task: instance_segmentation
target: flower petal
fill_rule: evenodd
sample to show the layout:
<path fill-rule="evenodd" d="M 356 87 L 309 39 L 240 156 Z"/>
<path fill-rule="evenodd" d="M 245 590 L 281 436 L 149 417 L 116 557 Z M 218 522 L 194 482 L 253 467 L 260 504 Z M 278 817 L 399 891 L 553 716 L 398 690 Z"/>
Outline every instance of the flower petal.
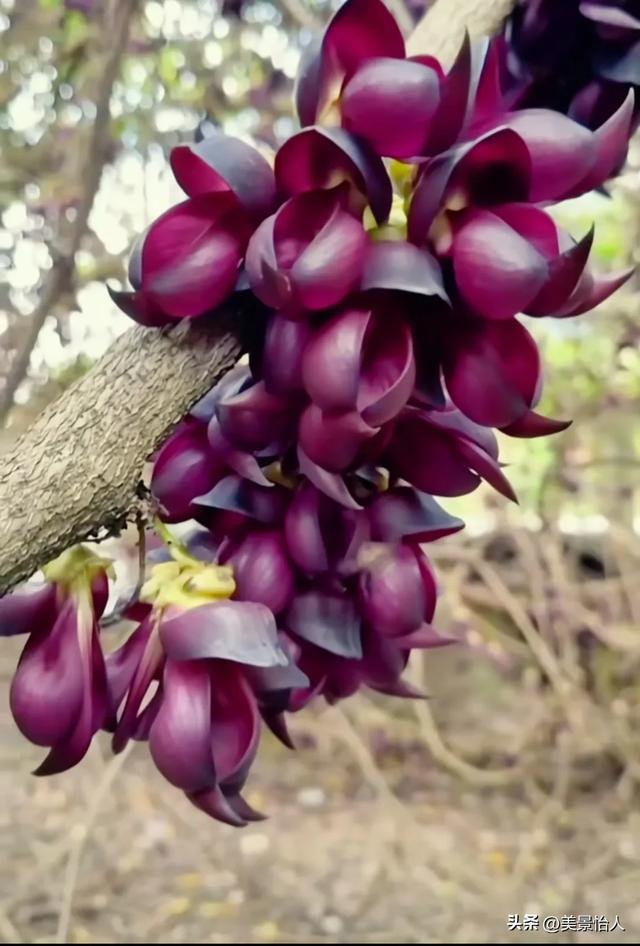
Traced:
<path fill-rule="evenodd" d="M 164 777 L 173 785 L 186 791 L 204 790 L 217 784 L 211 741 L 211 680 L 208 666 L 198 662 L 169 660 L 164 669 L 160 707 L 149 732 L 149 747 L 153 761 Z"/>
<path fill-rule="evenodd" d="M 407 292 L 429 297 L 436 296 L 449 304 L 449 300 L 443 282 L 442 272 L 438 263 L 432 255 L 409 243 L 398 241 L 375 241 L 369 246 L 361 286 L 362 290 L 390 290 Z"/>
<path fill-rule="evenodd" d="M 30 582 L 7 594 L 0 598 L 0 637 L 6 637 L 20 634 L 44 631 L 55 620 L 56 608 L 56 589 L 54 584 L 48 582 L 34 583 Z"/>
<path fill-rule="evenodd" d="M 366 536 L 367 527 L 366 518 L 362 513 L 346 509 L 332 500 L 309 482 L 303 482 L 288 507 L 284 526 L 288 552 L 295 563 L 305 574 L 314 575 L 329 571 L 336 571 L 348 561 L 354 559 L 358 548 Z"/>
<path fill-rule="evenodd" d="M 401 60 L 405 54 L 404 40 L 395 19 L 382 0 L 346 0 L 334 15 L 327 26 L 319 49 L 315 47 L 301 65 L 302 75 L 298 81 L 296 89 L 296 104 L 301 124 L 309 125 L 319 120 L 327 108 L 337 96 L 343 81 L 371 58 L 388 56 Z"/>
<path fill-rule="evenodd" d="M 237 775 L 242 768 L 250 764 L 256 752 L 260 733 L 260 719 L 256 699 L 243 672 L 238 668 L 215 663 L 211 669 L 212 677 L 212 705 L 211 724 L 214 761 L 217 774 L 221 784 Z"/>
<path fill-rule="evenodd" d="M 325 650 L 343 657 L 359 659 L 362 655 L 362 647 L 360 637 L 360 620 L 355 603 L 344 590 L 332 591 L 311 589 L 300 593 L 295 597 L 284 618 L 284 625 L 291 632 Z"/>
<path fill-rule="evenodd" d="M 276 180 L 281 191 L 291 196 L 313 190 L 333 188 L 344 182 L 348 182 L 355 200 L 354 206 L 361 212 L 368 202 L 378 223 L 383 223 L 388 217 L 392 202 L 392 185 L 382 160 L 362 141 L 340 128 L 324 128 L 313 126 L 292 136 L 278 151 L 275 161 Z"/>
<path fill-rule="evenodd" d="M 423 412 L 409 411 L 401 415 L 395 429 L 394 436 L 389 448 L 390 461 L 397 474 L 422 491 L 441 496 L 455 496 L 469 493 L 476 489 L 480 481 L 479 477 L 469 469 L 468 464 L 460 457 L 455 438 L 446 432 L 435 427 Z"/>
<path fill-rule="evenodd" d="M 597 155 L 592 132 L 560 113 L 545 109 L 526 109 L 508 115 L 508 124 L 525 142 L 531 158 L 531 186 L 529 197 L 532 202 L 559 200 L 571 194 L 584 191 L 578 186 L 586 179 L 593 167 Z"/>
<path fill-rule="evenodd" d="M 313 334 L 313 329 L 307 321 L 290 319 L 275 313 L 269 320 L 264 345 L 262 374 L 267 390 L 283 397 L 303 390 L 302 371 L 302 360 L 304 351 Z"/>
<path fill-rule="evenodd" d="M 354 498 L 350 492 L 342 476 L 326 471 L 310 460 L 298 444 L 297 453 L 300 472 L 318 489 L 330 498 L 347 509 L 360 510 L 361 506 Z"/>
<path fill-rule="evenodd" d="M 288 503 L 288 496 L 285 490 L 276 486 L 266 487 L 255 484 L 237 475 L 230 475 L 222 479 L 207 493 L 194 499 L 192 503 L 196 506 L 236 513 L 265 524 L 274 524 L 282 520 Z"/>
<path fill-rule="evenodd" d="M 163 516 L 168 523 L 188 520 L 193 517 L 192 500 L 197 496 L 207 493 L 223 474 L 224 466 L 209 446 L 205 427 L 199 423 L 186 421 L 182 423 L 161 448 L 155 459 L 151 480 L 151 492 L 162 508 Z"/>
<path fill-rule="evenodd" d="M 310 404 L 302 414 L 298 431 L 300 446 L 311 461 L 332 472 L 339 473 L 349 468 L 356 460 L 363 445 L 377 433 L 376 429 L 369 426 L 356 411 L 339 414 L 324 413 L 316 404 Z"/>
<path fill-rule="evenodd" d="M 509 425 L 502 427 L 502 431 L 509 436 L 521 438 L 533 438 L 552 435 L 564 431 L 571 425 L 572 421 L 561 421 L 545 417 L 531 410 L 516 421 Z"/>
<path fill-rule="evenodd" d="M 279 644 L 275 620 L 268 608 L 258 603 L 221 600 L 184 611 L 168 612 L 160 627 L 160 637 L 169 659 L 177 661 L 189 661 L 215 658 L 258 667 L 268 667 L 286 664 L 287 659 Z"/>
<path fill-rule="evenodd" d="M 425 585 L 414 548 L 404 545 L 383 546 L 379 553 L 361 574 L 358 591 L 360 606 L 364 618 L 378 633 L 391 638 L 409 634 L 417 629 L 425 619 L 429 620 L 435 606 L 435 596 L 432 592 L 432 588 Z"/>
<path fill-rule="evenodd" d="M 295 592 L 295 575 L 287 554 L 283 534 L 278 530 L 250 532 L 238 545 L 235 545 L 221 555 L 221 562 L 233 565 L 237 589 L 236 594 L 239 601 L 262 603 L 276 615 L 288 606 Z"/>
<path fill-rule="evenodd" d="M 195 317 L 213 309 L 225 300 L 234 290 L 247 238 L 244 222 L 230 206 L 227 194 L 208 194 L 192 198 L 170 209 L 154 222 L 147 233 L 142 250 L 142 292 L 163 311 L 176 318 Z"/>
<path fill-rule="evenodd" d="M 435 70 L 415 61 L 379 57 L 370 60 L 358 68 L 343 90 L 341 97 L 341 109 L 343 124 L 346 129 L 366 140 L 378 154 L 401 159 L 424 154 L 432 122 L 440 102 L 440 83 L 438 74 Z"/>
<path fill-rule="evenodd" d="M 295 407 L 289 400 L 270 393 L 266 389 L 264 382 L 258 382 L 239 393 L 221 400 L 217 405 L 216 413 L 222 434 L 237 448 L 250 451 L 261 450 L 291 433 Z"/>
<path fill-rule="evenodd" d="M 51 629 L 35 632 L 27 642 L 11 684 L 10 697 L 11 711 L 18 727 L 25 737 L 37 745 L 52 746 L 61 741 L 72 731 L 82 707 L 85 684 L 82 655 L 79 642 L 79 616 L 76 602 L 69 597 L 63 604 Z"/>
<path fill-rule="evenodd" d="M 368 509 L 372 541 L 393 542 L 408 538 L 416 542 L 424 542 L 433 541 L 461 530 L 464 526 L 464 521 L 447 513 L 432 496 L 408 486 L 398 485 L 377 497 Z"/>
<path fill-rule="evenodd" d="M 455 236 L 453 247 L 453 262 L 457 286 L 465 302 L 476 312 L 490 319 L 508 319 L 525 309 L 542 290 L 549 273 L 549 267 L 543 256 L 526 240 L 497 216 L 487 211 L 474 211 Z"/>
<path fill-rule="evenodd" d="M 541 373 L 540 355 L 535 341 L 525 328 L 515 320 L 488 322 L 459 328 L 451 338 L 444 361 L 444 375 L 450 396 L 458 408 L 473 421 L 484 426 L 502 427 L 517 421 L 533 406 Z"/>
<path fill-rule="evenodd" d="M 176 180 L 190 198 L 217 192 L 231 192 L 254 218 L 262 219 L 273 211 L 276 198 L 275 181 L 272 169 L 267 161 L 257 150 L 240 139 L 216 132 L 197 143 L 180 145 L 172 149 L 170 157 L 171 166 Z"/>

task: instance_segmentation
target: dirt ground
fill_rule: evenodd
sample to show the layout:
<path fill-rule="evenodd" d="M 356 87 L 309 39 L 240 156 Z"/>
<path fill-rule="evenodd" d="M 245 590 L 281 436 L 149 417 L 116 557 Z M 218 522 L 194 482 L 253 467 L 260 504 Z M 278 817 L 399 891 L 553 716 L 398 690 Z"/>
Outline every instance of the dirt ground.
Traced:
<path fill-rule="evenodd" d="M 266 739 L 250 783 L 249 801 L 268 812 L 270 820 L 239 831 L 207 820 L 157 775 L 143 745 L 114 763 L 102 742 L 75 772 L 43 781 L 27 774 L 41 755 L 17 736 L 5 703 L 12 659 L 5 648 L 0 725 L 0 938 L 3 942 L 146 943 L 240 943 L 637 942 L 640 931 L 640 806 L 635 779 L 600 752 L 572 748 L 561 726 L 551 739 L 547 695 L 521 678 L 509 681 L 493 662 L 450 651 L 429 655 L 428 684 L 432 696 L 426 717 L 407 704 L 389 718 L 389 701 L 357 701 L 343 710 L 327 709 L 298 719 L 293 730 L 302 749 L 294 754 Z M 508 932 L 507 917 L 514 913 L 544 916 L 618 915 L 625 932 Z M 533 775 L 514 778 L 523 757 Z"/>

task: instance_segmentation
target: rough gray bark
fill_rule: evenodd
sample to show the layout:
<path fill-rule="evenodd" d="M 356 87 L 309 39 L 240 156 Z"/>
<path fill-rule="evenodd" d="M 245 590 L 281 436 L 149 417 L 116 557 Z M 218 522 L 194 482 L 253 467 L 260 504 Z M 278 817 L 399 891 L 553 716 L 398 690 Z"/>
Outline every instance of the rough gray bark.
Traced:
<path fill-rule="evenodd" d="M 237 322 L 246 314 L 239 310 L 222 314 L 215 329 L 184 323 L 168 332 L 135 327 L 119 338 L 95 368 L 43 412 L 0 462 L 0 595 L 64 549 L 103 528 L 113 529 L 135 509 L 144 462 L 188 408 L 238 361 L 242 348 Z"/>
<path fill-rule="evenodd" d="M 135 508 L 144 461 L 189 408 L 233 365 L 241 353 L 240 328 L 247 316 L 237 308 L 221 316 L 216 330 L 183 325 L 168 332 L 135 327 L 120 338 L 89 374 L 46 410 L 0 461 L 0 595 L 68 546 L 124 520 Z M 410 40 L 410 52 L 433 53 L 450 62 L 466 28 L 473 35 L 495 31 L 512 4 L 511 0 L 437 0 Z"/>

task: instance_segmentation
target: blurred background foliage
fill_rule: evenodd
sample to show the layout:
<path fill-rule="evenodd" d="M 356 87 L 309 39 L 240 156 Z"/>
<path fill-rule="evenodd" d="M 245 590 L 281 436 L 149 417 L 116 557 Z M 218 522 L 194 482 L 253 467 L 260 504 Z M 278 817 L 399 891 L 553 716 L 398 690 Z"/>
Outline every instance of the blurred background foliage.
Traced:
<path fill-rule="evenodd" d="M 504 942 L 523 933 L 506 934 L 506 913 L 619 914 L 626 931 L 610 934 L 608 942 L 638 942 L 640 861 L 640 560 L 638 490 L 640 467 L 640 276 L 594 313 L 576 320 L 527 320 L 543 347 L 547 376 L 542 411 L 575 421 L 565 434 L 542 441 L 504 440 L 503 451 L 521 502 L 514 508 L 482 491 L 446 505 L 470 523 L 464 535 L 429 548 L 443 577 L 439 626 L 455 631 L 469 646 L 436 653 L 410 670 L 433 697 L 428 703 L 359 698 L 340 709 L 319 708 L 296 723 L 300 754 L 287 755 L 268 741 L 256 768 L 253 804 L 273 814 L 269 824 L 238 834 L 204 821 L 173 798 L 141 752 L 128 761 L 104 762 L 98 746 L 80 770 L 43 783 L 28 777 L 39 753 L 17 737 L 3 698 L 0 707 L 0 942 Z M 290 98 L 300 54 L 337 3 L 320 0 L 0 0 L 0 346 L 0 449 L 92 364 L 129 323 L 110 303 L 104 281 L 123 282 L 130 241 L 159 213 L 180 198 L 166 167 L 170 146 L 218 127 L 270 150 L 294 130 Z M 603 270 L 624 266 L 640 258 L 640 146 L 633 144 L 627 169 L 604 193 L 561 205 L 557 214 L 577 237 L 596 223 L 595 255 Z M 426 0 L 388 0 L 407 33 Z M 4 693 L 18 652 L 9 642 L 0 659 Z M 545 942 L 602 941 L 568 930 Z"/>

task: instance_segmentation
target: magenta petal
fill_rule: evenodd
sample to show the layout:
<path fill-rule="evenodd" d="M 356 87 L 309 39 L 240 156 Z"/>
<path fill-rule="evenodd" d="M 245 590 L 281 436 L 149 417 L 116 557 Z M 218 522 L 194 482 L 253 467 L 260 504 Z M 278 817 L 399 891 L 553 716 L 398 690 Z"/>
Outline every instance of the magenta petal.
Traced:
<path fill-rule="evenodd" d="M 286 490 L 275 486 L 267 487 L 257 485 L 237 475 L 232 475 L 223 478 L 207 493 L 192 500 L 195 506 L 237 513 L 265 524 L 274 524 L 282 520 L 288 504 L 288 495 Z"/>
<path fill-rule="evenodd" d="M 156 679 L 163 664 L 164 657 L 157 633 L 157 617 L 152 610 L 143 622 L 139 632 L 144 641 L 144 645 L 129 686 L 126 700 L 113 735 L 112 746 L 114 753 L 122 752 L 131 738 L 135 737 L 141 719 L 140 708 L 148 693 L 152 682 Z"/>
<path fill-rule="evenodd" d="M 448 303 L 449 301 L 443 282 L 442 274 L 439 264 L 431 254 L 409 243 L 398 241 L 373 241 L 368 250 L 361 288 L 365 290 L 375 289 L 408 292 L 426 296 L 436 296 Z"/>
<path fill-rule="evenodd" d="M 368 238 L 360 222 L 342 207 L 347 191 L 343 187 L 331 191 L 314 191 L 300 194 L 287 201 L 275 216 L 263 222 L 251 239 L 247 250 L 246 267 L 247 275 L 254 292 L 268 305 L 290 311 L 301 309 L 313 311 L 334 306 L 359 285 Z"/>
<path fill-rule="evenodd" d="M 223 399 L 218 403 L 216 412 L 222 434 L 237 448 L 250 451 L 259 450 L 268 446 L 289 432 L 292 422 L 292 413 L 295 406 L 286 399 L 277 396 L 267 391 L 264 382 L 258 382 L 239 393 Z"/>
<path fill-rule="evenodd" d="M 460 455 L 455 438 L 434 426 L 422 412 L 410 411 L 401 416 L 396 426 L 393 440 L 389 448 L 390 461 L 397 474 L 422 491 L 441 496 L 457 496 L 472 492 L 479 484 L 480 478 L 471 471 Z"/>
<path fill-rule="evenodd" d="M 569 249 L 549 261 L 549 274 L 543 287 L 534 300 L 528 304 L 525 310 L 527 314 L 540 316 L 553 314 L 558 308 L 563 306 L 571 296 L 583 273 L 593 244 L 594 232 L 594 226 L 582 240 L 573 244 Z"/>
<path fill-rule="evenodd" d="M 184 422 L 180 426 L 161 448 L 156 457 L 150 484 L 152 493 L 162 508 L 164 518 L 169 522 L 184 521 L 193 517 L 191 503 L 194 497 L 205 493 L 210 490 L 222 474 L 224 467 L 209 447 L 205 426 L 194 422 Z"/>
<path fill-rule="evenodd" d="M 249 386 L 253 383 L 252 373 L 248 365 L 238 364 L 229 371 L 190 409 L 190 416 L 202 423 L 209 423 L 214 415 L 219 402 L 225 398 L 233 396 Z"/>
<path fill-rule="evenodd" d="M 512 437 L 523 438 L 533 438 L 552 435 L 564 431 L 571 425 L 572 421 L 561 421 L 545 417 L 531 410 L 516 421 L 509 425 L 502 427 L 502 432 Z"/>
<path fill-rule="evenodd" d="M 207 815 L 221 822 L 234 827 L 246 827 L 247 821 L 240 813 L 236 811 L 225 797 L 220 787 L 216 786 L 208 790 L 188 793 L 187 797 L 192 804 Z"/>
<path fill-rule="evenodd" d="M 294 599 L 284 618 L 284 624 L 289 631 L 323 649 L 343 657 L 359 659 L 362 655 L 362 646 L 360 638 L 360 620 L 355 603 L 345 591 L 309 590 L 298 594 Z"/>
<path fill-rule="evenodd" d="M 489 322 L 459 330 L 451 340 L 444 363 L 444 375 L 451 398 L 459 409 L 474 422 L 486 426 L 502 427 L 517 421 L 533 406 L 541 371 L 540 357 L 535 341 L 524 327 L 515 320 Z"/>
<path fill-rule="evenodd" d="M 153 626 L 151 621 L 144 619 L 124 643 L 115 651 L 107 655 L 105 660 L 108 698 L 108 724 L 110 729 L 114 728 L 118 710 L 133 680 L 137 668 L 146 647 Z"/>
<path fill-rule="evenodd" d="M 234 290 L 239 267 L 246 243 L 244 221 L 230 208 L 228 194 L 208 194 L 192 198 L 172 208 L 155 221 L 149 229 L 142 250 L 142 291 L 165 312 L 177 318 L 198 316 L 214 308 L 226 299 Z"/>
<path fill-rule="evenodd" d="M 300 471 L 314 486 L 330 498 L 347 509 L 358 510 L 362 508 L 353 497 L 344 481 L 343 477 L 323 469 L 309 459 L 300 446 L 298 446 L 297 452 Z"/>
<path fill-rule="evenodd" d="M 81 711 L 84 695 L 83 655 L 79 643 L 79 616 L 76 603 L 69 597 L 62 607 L 50 631 L 33 634 L 26 643 L 11 685 L 10 696 L 11 710 L 18 727 L 26 738 L 38 745 L 51 746 L 61 741 L 71 731 Z"/>
<path fill-rule="evenodd" d="M 283 535 L 279 530 L 250 532 L 232 551 L 220 557 L 233 566 L 237 589 L 238 600 L 250 602 L 259 602 L 277 614 L 289 605 L 295 591 L 295 575 L 287 554 Z"/>
<path fill-rule="evenodd" d="M 441 153 L 449 149 L 458 138 L 465 122 L 471 88 L 471 69 L 472 65 L 471 46 L 468 34 L 466 31 L 461 48 L 451 68 L 442 82 L 439 106 L 434 117 L 427 145 L 426 153 L 433 155 Z"/>
<path fill-rule="evenodd" d="M 274 175 L 269 163 L 257 150 L 239 139 L 216 132 L 197 143 L 180 145 L 172 149 L 170 157 L 171 166 L 176 180 L 190 198 L 222 191 L 230 191 L 253 217 L 261 219 L 272 211 L 276 197 Z"/>
<path fill-rule="evenodd" d="M 425 416 L 429 423 L 438 429 L 453 433 L 455 437 L 461 436 L 481 447 L 484 451 L 497 460 L 499 455 L 498 444 L 493 431 L 484 426 L 474 422 L 467 416 L 452 405 L 446 408 L 428 412 Z"/>
<path fill-rule="evenodd" d="M 545 109 L 528 109 L 512 113 L 508 117 L 508 125 L 520 135 L 525 142 L 531 157 L 532 171 L 530 198 L 532 202 L 558 200 L 575 192 L 577 186 L 586 178 L 593 166 L 596 155 L 593 136 L 590 131 L 562 114 Z"/>
<path fill-rule="evenodd" d="M 635 96 L 633 90 L 630 90 L 624 102 L 616 112 L 601 126 L 592 133 L 592 138 L 595 151 L 595 159 L 589 172 L 572 191 L 569 196 L 578 196 L 598 187 L 618 171 L 624 162 L 628 147 L 634 115 Z"/>
<path fill-rule="evenodd" d="M 442 210 L 448 193 L 459 189 L 477 205 L 486 206 L 528 199 L 531 173 L 531 158 L 525 142 L 513 129 L 500 127 L 427 162 L 416 184 L 408 213 L 408 231 L 410 240 L 419 245 L 424 244 L 435 220 Z"/>
<path fill-rule="evenodd" d="M 558 226 L 546 210 L 529 204 L 517 203 L 509 203 L 492 208 L 492 213 L 499 217 L 537 250 L 543 256 L 549 260 L 556 257 L 560 252 L 559 231 Z"/>
<path fill-rule="evenodd" d="M 373 313 L 362 310 L 353 310 L 338 315 L 323 327 L 307 345 L 302 364 L 303 378 L 307 391 L 316 405 L 326 412 L 348 412 L 355 409 L 361 412 L 367 424 L 378 427 L 393 419 L 408 400 L 414 385 L 416 372 L 411 333 L 408 325 L 386 313 Z"/>
<path fill-rule="evenodd" d="M 346 181 L 350 186 L 351 192 L 357 199 L 353 206 L 362 212 L 368 202 L 378 223 L 383 223 L 388 217 L 392 202 L 392 185 L 382 160 L 362 141 L 340 128 L 330 128 L 313 127 L 304 129 L 290 138 L 278 151 L 275 161 L 275 172 L 278 185 L 283 192 L 290 196 L 313 190 L 330 189 Z"/>
<path fill-rule="evenodd" d="M 530 243 L 494 214 L 487 211 L 474 211 L 468 222 L 464 224 L 455 237 L 453 249 L 453 261 L 457 286 L 463 298 L 472 309 L 487 318 L 496 319 L 507 319 L 526 308 L 544 286 L 549 270 L 545 260 Z"/>
<path fill-rule="evenodd" d="M 324 111 L 337 97 L 343 81 L 369 60 L 378 57 L 389 57 L 402 60 L 405 54 L 404 40 L 392 14 L 381 0 L 347 0 L 332 17 L 319 46 L 314 46 L 302 60 L 296 88 L 296 105 L 301 124 L 310 125 L 321 119 Z"/>
<path fill-rule="evenodd" d="M 313 329 L 307 321 L 290 319 L 276 313 L 270 318 L 266 333 L 264 348 L 262 373 L 266 388 L 272 393 L 283 396 L 301 391 L 303 387 L 302 374 L 302 360 L 304 351 L 313 334 Z"/>
<path fill-rule="evenodd" d="M 177 787 L 187 791 L 201 790 L 215 786 L 216 779 L 211 742 L 211 683 L 208 666 L 197 662 L 181 662 L 167 661 L 164 672 L 160 707 L 151 727 L 149 735 L 149 747 L 154 763 L 166 779 Z"/>
<path fill-rule="evenodd" d="M 298 301 L 303 308 L 313 311 L 331 307 L 337 304 L 360 284 L 368 238 L 360 222 L 336 205 L 328 218 L 295 260 L 290 271 L 292 285 Z M 286 205 L 278 216 L 274 230 L 276 254 L 280 261 L 286 256 L 297 222 L 290 219 L 289 210 L 294 201 L 299 203 L 299 211 L 309 219 L 312 202 L 318 203 L 321 195 L 303 194 Z"/>
<path fill-rule="evenodd" d="M 635 272 L 635 267 L 631 267 L 623 272 L 601 277 L 593 277 L 590 273 L 585 272 L 572 296 L 564 306 L 552 314 L 557 317 L 570 317 L 582 314 L 601 304 L 630 279 Z"/>
<path fill-rule="evenodd" d="M 289 554 L 297 566 L 309 576 L 337 570 L 356 555 L 358 549 L 367 534 L 367 521 L 362 513 L 344 509 L 310 483 L 305 481 L 299 488 L 289 506 L 285 520 L 285 535 Z"/>
<path fill-rule="evenodd" d="M 372 541 L 391 542 L 409 538 L 416 542 L 425 542 L 432 541 L 459 531 L 464 527 L 464 521 L 449 514 L 437 503 L 433 497 L 409 486 L 396 486 L 377 497 L 368 509 L 368 514 L 371 527 L 371 537 Z"/>
<path fill-rule="evenodd" d="M 302 372 L 306 390 L 317 405 L 325 411 L 341 412 L 356 408 L 365 335 L 371 319 L 371 312 L 364 310 L 351 310 L 336 316 L 317 332 L 305 349 L 302 366 Z"/>
<path fill-rule="evenodd" d="M 344 127 L 367 141 L 378 154 L 401 159 L 423 154 L 433 119 L 440 103 L 440 80 L 436 71 L 418 62 L 388 58 L 374 58 L 360 66 L 344 88 L 341 97 L 341 110 Z"/>
<path fill-rule="evenodd" d="M 346 0 L 331 19 L 323 37 L 323 53 L 329 60 L 339 60 L 344 75 L 349 76 L 368 60 L 378 57 L 391 57 L 395 59 L 403 59 L 405 55 L 404 39 L 394 17 L 382 0 Z"/>
<path fill-rule="evenodd" d="M 364 618 L 377 632 L 389 637 L 403 636 L 416 630 L 425 619 L 429 619 L 435 605 L 435 598 L 430 587 L 425 586 L 415 551 L 406 545 L 398 545 L 390 547 L 384 547 L 370 565 L 360 574 L 359 601 Z"/>
<path fill-rule="evenodd" d="M 236 473 L 254 483 L 267 487 L 273 487 L 272 483 L 267 479 L 255 457 L 250 453 L 235 449 L 223 435 L 217 417 L 214 416 L 208 426 L 207 431 L 208 442 L 216 458 L 225 464 Z"/>
<path fill-rule="evenodd" d="M 408 324 L 399 318 L 392 321 L 392 313 L 388 312 L 385 320 L 383 314 L 370 323 L 365 340 L 361 376 L 357 400 L 357 408 L 368 425 L 379 427 L 394 419 L 409 400 L 416 381 L 416 367 L 413 350 L 412 333 Z"/>
<path fill-rule="evenodd" d="M 160 637 L 167 654 L 172 660 L 181 661 L 214 658 L 263 667 L 275 666 L 286 663 L 286 657 L 279 645 L 274 617 L 267 607 L 258 603 L 223 600 L 214 602 L 184 611 L 169 612 L 162 622 L 160 629 Z"/>
<path fill-rule="evenodd" d="M 291 295 L 291 287 L 290 280 L 287 274 L 279 271 L 275 255 L 274 238 L 274 230 L 277 214 L 264 220 L 254 232 L 248 243 L 245 260 L 246 274 L 250 286 L 261 301 L 272 308 L 277 308 L 288 303 Z"/>
<path fill-rule="evenodd" d="M 378 431 L 374 428 L 370 427 L 356 411 L 340 414 L 325 414 L 316 404 L 310 404 L 301 415 L 299 430 L 299 442 L 306 455 L 315 463 L 327 470 L 337 473 L 344 471 L 353 464 L 365 442 L 373 437 Z"/>
<path fill-rule="evenodd" d="M 323 64 L 322 49 L 322 40 L 315 36 L 306 47 L 302 50 L 294 85 L 294 104 L 301 126 L 307 126 L 315 124 L 323 107 L 326 103 L 320 103 L 321 93 L 324 99 L 322 77 Z"/>
<path fill-rule="evenodd" d="M 514 502 L 518 502 L 516 494 L 504 473 L 500 464 L 476 444 L 469 441 L 461 440 L 459 447 L 460 453 L 472 469 L 476 472 L 500 494 Z"/>
<path fill-rule="evenodd" d="M 259 740 L 260 728 L 260 718 L 256 699 L 245 676 L 239 668 L 215 664 L 212 668 L 212 708 L 211 723 L 213 754 L 216 772 L 221 783 L 237 775 L 243 767 L 248 767 L 255 754 Z"/>
<path fill-rule="evenodd" d="M 0 598 L 0 637 L 6 637 L 26 633 L 43 631 L 54 622 L 56 614 L 56 589 L 54 584 L 47 583 L 28 583 Z"/>

